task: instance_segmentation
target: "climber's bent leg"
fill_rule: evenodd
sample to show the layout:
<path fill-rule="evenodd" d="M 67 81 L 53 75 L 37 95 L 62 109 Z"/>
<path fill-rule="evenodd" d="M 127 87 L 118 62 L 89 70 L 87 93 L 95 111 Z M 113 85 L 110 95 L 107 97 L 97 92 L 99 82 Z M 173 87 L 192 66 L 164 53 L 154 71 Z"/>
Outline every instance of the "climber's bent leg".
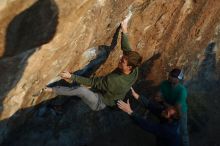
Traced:
<path fill-rule="evenodd" d="M 103 102 L 101 98 L 101 95 L 97 93 L 93 92 L 87 88 L 82 86 L 74 87 L 70 87 L 58 86 L 56 87 L 52 87 L 52 91 L 56 93 L 58 95 L 75 96 L 76 96 L 80 97 L 83 101 L 85 103 L 93 110 L 98 111 L 104 109 L 106 106 Z"/>

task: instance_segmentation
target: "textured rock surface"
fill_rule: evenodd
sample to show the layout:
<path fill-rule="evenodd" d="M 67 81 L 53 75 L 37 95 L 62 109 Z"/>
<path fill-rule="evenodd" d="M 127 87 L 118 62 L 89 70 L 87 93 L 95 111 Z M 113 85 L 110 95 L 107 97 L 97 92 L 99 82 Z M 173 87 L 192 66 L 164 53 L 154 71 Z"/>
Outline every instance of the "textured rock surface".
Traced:
<path fill-rule="evenodd" d="M 88 49 L 104 45 L 109 46 L 113 35 L 120 22 L 129 12 L 133 13 L 129 27 L 129 39 L 134 50 L 140 52 L 144 57 L 140 80 L 137 84 L 141 92 L 153 89 L 167 74 L 170 69 L 176 66 L 183 68 L 186 75 L 186 84 L 189 90 L 189 120 L 192 145 L 220 145 L 217 138 L 219 134 L 219 93 L 220 53 L 219 49 L 220 27 L 220 0 L 182 0 L 178 1 L 172 0 L 76 0 L 15 0 L 1 0 L 0 5 L 0 68 L 1 72 L 0 79 L 0 107 L 1 111 L 0 120 L 0 143 L 6 138 L 5 144 L 29 145 L 37 141 L 36 145 L 53 145 L 59 143 L 58 145 L 84 145 L 97 142 L 98 136 L 107 134 L 102 138 L 116 145 L 127 145 L 125 139 L 120 142 L 119 138 L 106 139 L 109 133 L 114 135 L 123 129 L 132 137 L 132 129 L 137 136 L 141 131 L 132 126 L 127 117 L 122 116 L 120 112 L 108 110 L 98 113 L 91 112 L 81 101 L 75 100 L 67 104 L 64 116 L 57 117 L 43 111 L 48 111 L 47 104 L 41 102 L 50 100 L 53 96 L 49 95 L 36 96 L 45 85 L 56 79 L 58 74 L 65 69 L 75 71 L 84 67 L 95 55 Z M 97 70 L 96 75 L 104 75 L 116 67 L 121 52 L 119 43 L 110 54 L 106 62 Z M 140 145 L 149 141 L 140 138 L 132 140 L 140 141 Z M 113 129 L 117 127 L 130 126 L 131 130 L 125 128 Z M 10 137 L 19 139 L 10 143 Z M 38 111 L 43 112 L 44 117 L 38 115 Z M 110 127 L 106 121 L 113 123 Z M 97 134 L 93 132 L 102 129 Z M 76 125 L 71 124 L 77 121 Z M 95 142 L 91 142 L 94 137 Z"/>

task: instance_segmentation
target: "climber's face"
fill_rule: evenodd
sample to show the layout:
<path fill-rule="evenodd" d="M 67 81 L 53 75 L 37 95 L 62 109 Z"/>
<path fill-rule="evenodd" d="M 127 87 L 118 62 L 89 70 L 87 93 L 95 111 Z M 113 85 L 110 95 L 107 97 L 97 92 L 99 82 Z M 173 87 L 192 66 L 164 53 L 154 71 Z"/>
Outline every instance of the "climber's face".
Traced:
<path fill-rule="evenodd" d="M 120 59 L 119 64 L 118 62 L 118 67 L 123 73 L 128 74 L 131 72 L 132 67 L 128 65 L 128 63 L 127 56 L 123 55 Z"/>

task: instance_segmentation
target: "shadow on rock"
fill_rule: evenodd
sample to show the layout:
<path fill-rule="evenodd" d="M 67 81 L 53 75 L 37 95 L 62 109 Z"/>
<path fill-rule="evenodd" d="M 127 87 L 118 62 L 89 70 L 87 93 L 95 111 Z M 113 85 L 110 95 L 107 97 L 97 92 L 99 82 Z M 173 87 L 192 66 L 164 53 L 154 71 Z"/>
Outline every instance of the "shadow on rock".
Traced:
<path fill-rule="evenodd" d="M 220 117 L 215 115 L 219 115 L 220 108 L 219 107 L 220 102 L 219 97 L 219 89 L 220 83 L 219 78 L 217 72 L 219 69 L 217 65 L 216 58 L 216 49 L 218 49 L 215 42 L 211 42 L 205 49 L 204 54 L 204 58 L 201 63 L 199 67 L 198 72 L 196 76 L 192 78 L 192 80 L 187 83 L 187 86 L 189 93 L 188 99 L 189 103 L 189 127 L 191 135 L 191 139 L 192 145 L 219 145 L 219 143 L 216 139 L 219 134 L 220 129 L 217 123 L 220 123 Z M 200 138 L 204 135 L 207 137 L 203 139 Z"/>
<path fill-rule="evenodd" d="M 1 73 L 0 80 L 1 80 L 0 87 L 1 85 L 0 94 L 0 98 L 4 98 L 11 89 L 14 88 L 20 79 L 26 66 L 28 58 L 42 45 L 50 41 L 54 36 L 56 31 L 56 27 L 58 23 L 58 8 L 54 0 L 39 0 L 29 8 L 25 10 L 16 16 L 13 19 L 8 26 L 6 35 L 5 52 L 3 56 L 0 60 L 0 67 Z"/>
<path fill-rule="evenodd" d="M 7 122 L 7 126 L 14 128 L 7 135 L 7 136 L 1 145 L 4 146 L 22 146 L 27 145 L 40 146 L 38 145 L 47 146 L 53 145 L 72 146 L 79 146 L 108 145 L 112 145 L 117 146 L 125 144 L 128 146 L 135 146 L 148 144 L 154 143 L 154 139 L 153 136 L 148 134 L 141 129 L 132 122 L 128 115 L 116 109 L 108 108 L 98 112 L 91 111 L 89 107 L 80 100 L 76 98 L 71 97 L 69 101 L 65 103 L 61 113 L 60 111 L 59 113 L 50 106 L 50 103 L 58 99 L 52 99 L 30 108 L 22 109 L 16 112 L 12 117 L 1 122 L 2 124 Z M 22 117 L 22 115 L 26 115 L 26 118 Z M 17 125 L 20 123 L 19 127 Z"/>
<path fill-rule="evenodd" d="M 2 103 L 5 97 L 11 89 L 13 89 L 19 81 L 26 67 L 28 58 L 42 45 L 48 42 L 53 38 L 55 34 L 58 21 L 58 8 L 54 0 L 39 0 L 29 8 L 25 10 L 16 16 L 14 18 L 10 23 L 7 28 L 6 33 L 5 52 L 3 56 L 0 60 L 0 67 L 1 73 L 0 80 L 1 80 L 0 84 L 1 88 L 0 87 L 1 107 L 1 113 L 4 109 Z M 4 128 L 8 126 L 7 122 L 0 121 L 0 127 L 1 139 L 7 136 L 3 134 L 8 132 Z M 13 116 L 17 118 L 16 114 Z M 15 122 L 15 125 L 19 123 Z"/>
<path fill-rule="evenodd" d="M 10 23 L 7 28 L 5 51 L 3 57 L 11 57 L 26 51 L 31 50 L 44 44 L 49 42 L 53 37 L 54 36 L 56 31 L 56 27 L 58 23 L 58 8 L 54 0 L 39 0 L 29 8 L 24 11 L 15 17 Z"/>

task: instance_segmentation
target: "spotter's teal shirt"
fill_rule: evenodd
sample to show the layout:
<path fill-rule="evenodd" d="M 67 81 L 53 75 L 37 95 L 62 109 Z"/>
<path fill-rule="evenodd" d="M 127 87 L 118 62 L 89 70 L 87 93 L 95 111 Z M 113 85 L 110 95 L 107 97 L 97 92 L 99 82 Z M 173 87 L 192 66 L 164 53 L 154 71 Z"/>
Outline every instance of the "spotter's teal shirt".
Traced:
<path fill-rule="evenodd" d="M 181 106 L 181 111 L 183 112 L 187 112 L 187 91 L 185 87 L 181 84 L 180 83 L 174 87 L 172 87 L 170 82 L 167 80 L 166 80 L 162 82 L 160 86 L 160 89 L 162 96 L 167 103 L 171 105 L 173 105 L 180 104 Z"/>

